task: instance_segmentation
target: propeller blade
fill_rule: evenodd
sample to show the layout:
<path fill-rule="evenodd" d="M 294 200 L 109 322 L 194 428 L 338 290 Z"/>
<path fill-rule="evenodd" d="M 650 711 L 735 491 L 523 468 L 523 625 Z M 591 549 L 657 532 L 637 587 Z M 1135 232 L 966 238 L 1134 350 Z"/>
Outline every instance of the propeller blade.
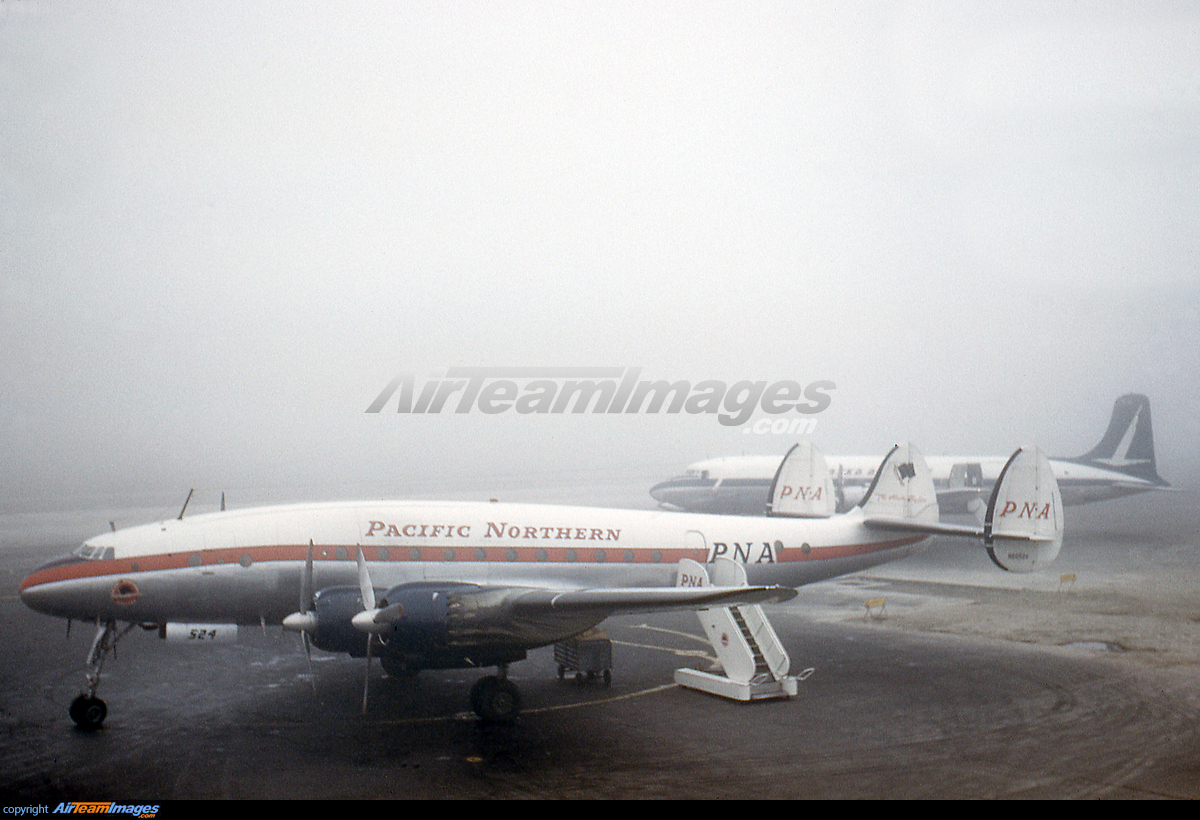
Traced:
<path fill-rule="evenodd" d="M 362 706 L 362 714 L 367 715 L 368 699 L 368 694 L 371 666 L 371 648 L 374 638 L 374 634 L 368 634 L 367 643 L 366 666 L 364 680 L 364 684 Z"/>
<path fill-rule="evenodd" d="M 376 602 L 374 590 L 370 580 L 369 574 L 364 555 L 360 547 L 357 552 L 357 562 L 360 591 L 362 598 L 363 605 L 365 610 L 372 610 L 376 609 Z"/>
<path fill-rule="evenodd" d="M 299 605 L 299 610 L 285 617 L 282 621 L 282 627 L 286 630 L 304 633 L 307 647 L 308 634 L 315 631 L 317 624 L 317 618 L 315 610 L 313 588 L 313 545 L 310 539 L 305 568 L 302 575 Z"/>
<path fill-rule="evenodd" d="M 305 649 L 310 680 L 312 687 L 314 696 L 316 696 L 315 674 L 312 665 L 311 648 L 309 634 L 306 630 L 302 634 Z"/>
<path fill-rule="evenodd" d="M 308 547 L 305 569 L 301 581 L 300 604 L 299 612 L 306 613 L 313 609 L 313 602 L 314 598 L 313 589 L 313 542 L 310 538 L 310 543 Z"/>
<path fill-rule="evenodd" d="M 310 635 L 316 631 L 318 625 L 313 588 L 313 558 L 314 544 L 310 538 L 304 570 L 302 574 L 299 601 L 299 611 L 291 614 L 283 618 L 281 625 L 285 630 L 301 633 L 306 654 L 310 680 L 312 684 L 314 697 L 316 693 L 315 676 L 313 672 Z"/>

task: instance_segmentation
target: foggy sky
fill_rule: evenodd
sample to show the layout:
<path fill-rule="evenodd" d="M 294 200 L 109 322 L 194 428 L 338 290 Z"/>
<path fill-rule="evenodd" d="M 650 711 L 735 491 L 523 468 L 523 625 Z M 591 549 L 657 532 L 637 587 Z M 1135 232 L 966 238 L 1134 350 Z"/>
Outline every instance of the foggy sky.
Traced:
<path fill-rule="evenodd" d="M 305 498 L 394 495 L 429 487 L 495 487 L 512 480 L 660 479 L 705 456 L 784 452 L 792 440 L 719 425 L 710 415 L 408 415 L 364 410 L 399 372 L 426 376 L 453 367 L 642 367 L 645 379 L 832 381 L 838 386 L 812 437 L 827 454 L 881 454 L 901 439 L 928 453 L 1003 454 L 1031 442 L 1068 457 L 1096 444 L 1118 394 L 1150 395 L 1161 475 L 1200 454 L 1200 274 L 1200 8 L 1188 3 L 708 3 L 624 2 L 175 4 L 6 2 L 0 8 L 0 510 L 197 492 Z"/>

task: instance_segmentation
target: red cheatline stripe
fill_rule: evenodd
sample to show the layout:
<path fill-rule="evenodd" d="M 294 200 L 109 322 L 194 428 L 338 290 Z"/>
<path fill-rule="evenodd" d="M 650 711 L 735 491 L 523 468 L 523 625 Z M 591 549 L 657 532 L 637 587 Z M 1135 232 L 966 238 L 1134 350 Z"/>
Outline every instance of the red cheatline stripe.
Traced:
<path fill-rule="evenodd" d="M 681 548 L 625 547 L 589 548 L 545 546 L 464 546 L 453 547 L 398 545 L 381 547 L 363 547 L 364 556 L 368 561 L 449 563 L 459 562 L 530 563 L 646 563 L 673 564 L 684 558 L 704 562 L 705 551 Z M 170 553 L 66 564 L 35 571 L 24 579 L 20 590 L 52 582 L 203 566 L 237 565 L 248 557 L 251 564 L 270 562 L 304 562 L 309 546 L 305 545 L 277 545 Z M 898 539 L 845 545 L 815 546 L 806 554 L 797 546 L 774 551 L 777 564 L 858 556 L 914 544 L 924 539 L 925 535 L 913 535 Z M 314 547 L 314 561 L 355 561 L 359 545 L 318 545 Z M 753 542 L 749 547 L 750 554 L 757 554 L 759 542 Z M 338 548 L 346 550 L 346 557 L 337 557 Z M 189 563 L 193 556 L 199 556 L 200 564 Z M 627 560 L 626 552 L 632 553 L 632 561 Z M 381 557 L 380 550 L 386 550 L 386 558 Z"/>

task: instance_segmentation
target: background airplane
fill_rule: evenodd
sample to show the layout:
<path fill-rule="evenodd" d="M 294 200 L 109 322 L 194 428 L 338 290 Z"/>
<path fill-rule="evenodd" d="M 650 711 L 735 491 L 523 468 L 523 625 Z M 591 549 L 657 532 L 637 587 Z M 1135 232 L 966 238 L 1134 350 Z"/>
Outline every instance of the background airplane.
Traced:
<path fill-rule="evenodd" d="M 1107 430 L 1095 448 L 1076 458 L 1051 458 L 1050 463 L 1059 484 L 1064 505 L 1080 505 L 1155 490 L 1171 489 L 1169 484 L 1157 475 L 1149 399 L 1144 395 L 1126 394 L 1116 400 Z M 783 456 L 740 456 L 709 459 L 690 464 L 683 475 L 656 484 L 649 492 L 664 508 L 722 514 L 761 515 L 768 501 L 768 491 Z M 944 456 L 927 458 L 936 486 L 941 512 L 952 514 L 971 513 L 980 514 L 1007 458 L 999 457 Z M 875 473 L 878 457 L 827 456 L 840 512 L 860 502 Z"/>
<path fill-rule="evenodd" d="M 614 614 L 686 609 L 708 611 L 702 621 L 732 682 L 745 688 L 762 674 L 783 683 L 789 662 L 757 604 L 789 600 L 799 586 L 905 557 L 932 534 L 981 538 L 993 561 L 1010 571 L 1032 571 L 1054 559 L 1062 542 L 1061 498 L 1045 457 L 1035 450 L 1016 451 L 996 484 L 982 528 L 941 524 L 931 472 L 915 448 L 899 445 L 883 460 L 861 505 L 845 515 L 833 515 L 827 465 L 811 445 L 796 446 L 778 469 L 771 513 L 758 518 L 636 510 L 488 503 L 380 501 L 311 504 L 226 511 L 169 520 L 99 535 L 25 577 L 19 595 L 29 607 L 52 616 L 96 622 L 85 691 L 71 704 L 70 715 L 81 728 L 99 728 L 108 710 L 96 694 L 104 661 L 120 639 L 138 626 L 204 643 L 238 624 L 282 624 L 322 649 L 366 658 L 379 657 L 390 676 L 405 677 L 425 668 L 498 667 L 498 674 L 479 679 L 470 696 L 475 711 L 486 720 L 512 720 L 520 709 L 519 692 L 507 678 L 507 667 L 533 649 L 579 634 Z M 774 658 L 761 671 L 756 656 Z"/>

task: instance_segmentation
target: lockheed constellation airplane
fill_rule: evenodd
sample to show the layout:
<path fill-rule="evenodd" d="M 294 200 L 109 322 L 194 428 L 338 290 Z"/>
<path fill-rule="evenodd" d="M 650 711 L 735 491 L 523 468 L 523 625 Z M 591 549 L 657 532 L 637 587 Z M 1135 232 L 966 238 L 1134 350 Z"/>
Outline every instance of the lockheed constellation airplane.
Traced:
<path fill-rule="evenodd" d="M 788 660 L 758 604 L 787 601 L 798 587 L 907 556 L 934 534 L 980 538 L 995 563 L 1011 571 L 1031 571 L 1055 559 L 1063 538 L 1062 501 L 1046 458 L 1037 450 L 1019 450 L 1011 457 L 993 491 L 982 528 L 940 523 L 932 476 L 921 455 L 911 445 L 899 445 L 883 460 L 859 506 L 835 516 L 827 464 L 813 446 L 798 444 L 777 469 L 769 512 L 763 518 L 520 504 L 383 501 L 308 504 L 214 512 L 103 533 L 31 573 L 21 584 L 20 596 L 29 607 L 52 616 L 96 622 L 86 687 L 68 710 L 72 719 L 83 728 L 99 728 L 108 708 L 96 695 L 104 660 L 120 638 L 136 627 L 195 637 L 252 624 L 276 624 L 303 634 L 305 646 L 367 658 L 378 657 L 390 676 L 407 676 L 422 669 L 496 667 L 499 673 L 481 678 L 471 690 L 472 707 L 483 720 L 512 721 L 520 710 L 520 693 L 507 678 L 508 665 L 526 657 L 526 651 L 578 635 L 614 614 L 696 609 L 734 689 L 744 693 L 774 676 L 790 696 Z"/>
<path fill-rule="evenodd" d="M 1170 485 L 1157 474 L 1149 402 L 1145 395 L 1128 394 L 1116 399 L 1107 432 L 1093 449 L 1079 457 L 1050 459 L 1066 506 L 1079 505 L 1157 490 L 1171 490 Z M 768 490 L 782 457 L 778 456 L 717 457 L 688 465 L 683 475 L 666 480 L 651 488 L 650 493 L 664 508 L 696 512 L 750 515 L 761 515 L 766 505 Z M 942 513 L 983 513 L 988 495 L 1006 461 L 1004 457 L 949 456 L 928 458 Z M 839 512 L 857 505 L 873 479 L 878 457 L 848 456 L 827 456 Z"/>

